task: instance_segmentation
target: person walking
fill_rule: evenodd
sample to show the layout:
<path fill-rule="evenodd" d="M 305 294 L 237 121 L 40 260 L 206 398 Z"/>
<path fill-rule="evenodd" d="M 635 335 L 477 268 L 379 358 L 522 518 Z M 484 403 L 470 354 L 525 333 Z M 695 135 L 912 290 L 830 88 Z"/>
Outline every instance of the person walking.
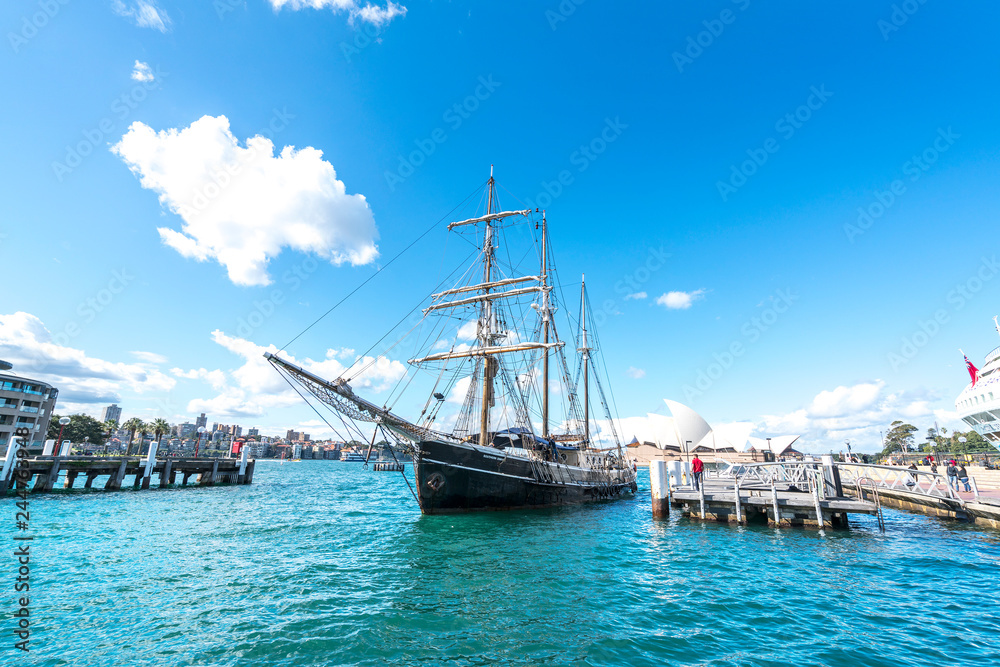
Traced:
<path fill-rule="evenodd" d="M 954 464 L 954 462 L 950 462 L 946 469 L 946 473 L 948 481 L 949 486 L 958 492 L 958 468 Z"/>
<path fill-rule="evenodd" d="M 702 480 L 704 469 L 704 465 L 700 458 L 695 454 L 691 462 L 691 465 L 693 477 L 693 484 L 694 490 L 699 491 Z"/>
<path fill-rule="evenodd" d="M 972 490 L 971 486 L 969 482 L 969 477 L 968 473 L 964 464 L 961 464 L 958 468 L 957 473 L 959 480 L 964 486 L 964 491 L 971 492 Z"/>
<path fill-rule="evenodd" d="M 917 480 L 917 476 L 915 473 L 918 469 L 915 463 L 911 463 L 907 469 L 915 472 L 909 473 L 909 478 L 905 485 L 910 487 L 915 486 Z"/>

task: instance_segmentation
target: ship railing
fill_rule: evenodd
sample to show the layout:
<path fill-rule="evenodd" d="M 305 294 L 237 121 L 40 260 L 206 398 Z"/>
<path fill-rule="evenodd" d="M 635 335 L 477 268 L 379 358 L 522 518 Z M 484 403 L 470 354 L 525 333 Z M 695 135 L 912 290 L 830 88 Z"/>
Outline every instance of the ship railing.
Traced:
<path fill-rule="evenodd" d="M 992 361 L 1000 357 L 1000 347 L 997 347 L 985 356 L 984 366 L 988 364 Z"/>

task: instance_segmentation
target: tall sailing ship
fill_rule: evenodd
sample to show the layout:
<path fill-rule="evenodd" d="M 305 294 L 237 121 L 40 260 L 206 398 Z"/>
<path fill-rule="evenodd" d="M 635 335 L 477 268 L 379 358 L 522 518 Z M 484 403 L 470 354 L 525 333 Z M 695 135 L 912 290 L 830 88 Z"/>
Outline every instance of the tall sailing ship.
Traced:
<path fill-rule="evenodd" d="M 501 210 L 492 171 L 484 190 L 485 208 L 477 216 L 448 224 L 448 231 L 474 240 L 472 262 L 451 273 L 462 275 L 448 288 L 431 294 L 422 318 L 407 334 L 420 342 L 421 355 L 409 360 L 409 368 L 397 386 L 405 391 L 419 375 L 431 387 L 422 411 L 412 421 L 396 413 L 388 403 L 380 406 L 354 392 L 350 376 L 327 380 L 277 354 L 265 353 L 266 358 L 292 385 L 302 387 L 358 435 L 373 424 L 372 445 L 379 433 L 391 439 L 394 448 L 412 457 L 416 488 L 412 490 L 424 514 L 550 507 L 619 497 L 636 492 L 636 472 L 624 452 L 600 377 L 599 351 L 588 314 L 585 286 L 581 278 L 579 318 L 566 314 L 575 329 L 575 366 L 573 374 L 556 327 L 557 295 L 562 293 L 551 250 L 545 212 L 537 210 Z M 359 368 L 357 364 L 344 373 L 356 378 L 384 355 Z M 512 246 L 517 239 L 531 238 L 523 256 Z M 603 420 L 592 419 L 591 403 L 603 407 Z M 398 404 L 403 392 L 392 391 L 393 406 Z M 528 262 L 538 270 L 523 270 Z M 449 412 L 444 406 L 461 406 Z"/>

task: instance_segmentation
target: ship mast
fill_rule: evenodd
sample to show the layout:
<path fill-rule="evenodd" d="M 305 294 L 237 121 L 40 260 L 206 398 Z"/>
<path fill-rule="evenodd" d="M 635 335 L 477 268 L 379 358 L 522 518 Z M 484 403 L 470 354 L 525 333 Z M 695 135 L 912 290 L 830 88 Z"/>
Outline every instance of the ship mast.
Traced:
<path fill-rule="evenodd" d="M 581 342 L 581 346 L 578 351 L 582 353 L 583 367 L 583 393 L 584 415 L 584 446 L 589 447 L 590 438 L 589 433 L 590 429 L 589 418 L 589 353 L 591 349 L 588 346 L 586 324 L 586 306 L 585 283 L 585 276 L 582 275 L 581 288 L 581 325 L 582 329 Z"/>
<path fill-rule="evenodd" d="M 489 181 L 488 203 L 483 246 L 484 260 L 484 294 L 488 294 L 490 289 L 493 253 L 493 230 L 492 221 L 489 216 L 493 213 L 494 185 L 493 168 L 491 164 L 491 175 Z M 491 372 L 496 362 L 488 355 L 484 355 L 483 382 L 479 445 L 486 446 L 488 442 L 489 413 L 493 390 L 493 378 Z M 481 313 L 480 330 L 480 346 L 484 349 L 491 346 L 491 325 L 492 305 L 489 299 L 483 301 Z"/>
<path fill-rule="evenodd" d="M 547 227 L 545 215 L 543 210 L 542 219 L 541 282 L 543 287 L 542 296 L 543 344 L 548 344 L 549 340 L 550 314 L 549 309 L 549 296 L 547 288 Z M 543 351 L 543 382 L 542 405 L 542 437 L 547 438 L 549 434 L 549 353 L 547 346 Z"/>

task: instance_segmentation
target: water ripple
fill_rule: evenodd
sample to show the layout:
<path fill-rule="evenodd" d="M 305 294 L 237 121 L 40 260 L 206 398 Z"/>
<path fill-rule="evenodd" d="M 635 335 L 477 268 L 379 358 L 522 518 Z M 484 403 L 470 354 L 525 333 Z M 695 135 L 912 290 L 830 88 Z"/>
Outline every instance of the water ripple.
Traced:
<path fill-rule="evenodd" d="M 884 536 L 870 517 L 852 517 L 852 530 L 826 532 L 699 524 L 676 516 L 653 523 L 646 494 L 634 500 L 531 512 L 422 517 L 399 474 L 364 473 L 354 464 L 316 461 L 285 465 L 261 461 L 254 486 L 114 493 L 56 494 L 33 498 L 33 665 L 437 665 L 859 665 L 988 664 L 1000 654 L 993 590 L 1000 534 L 890 510 Z"/>

